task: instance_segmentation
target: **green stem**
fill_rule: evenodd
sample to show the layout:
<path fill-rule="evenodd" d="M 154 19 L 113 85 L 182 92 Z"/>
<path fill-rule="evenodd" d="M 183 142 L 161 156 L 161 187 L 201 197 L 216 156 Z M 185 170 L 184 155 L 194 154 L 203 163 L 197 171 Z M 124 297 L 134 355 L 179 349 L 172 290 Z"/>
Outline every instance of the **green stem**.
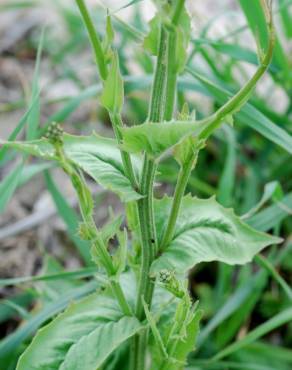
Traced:
<path fill-rule="evenodd" d="M 108 72 L 105 58 L 104 53 L 101 42 L 97 34 L 87 8 L 85 4 L 84 0 L 75 0 L 78 6 L 82 17 L 86 27 L 93 49 L 97 66 L 101 78 L 104 82 L 108 76 Z M 133 168 L 130 155 L 122 150 L 121 151 L 121 155 L 125 170 L 126 174 L 135 190 L 138 190 L 138 185 Z M 120 145 L 122 141 L 122 136 L 120 132 L 119 127 L 123 126 L 121 115 L 118 113 L 113 113 L 109 112 L 110 117 L 115 135 L 117 140 Z"/>
<path fill-rule="evenodd" d="M 118 281 L 112 280 L 111 283 L 111 287 L 113 292 L 116 297 L 123 312 L 126 316 L 132 316 L 133 314 L 132 310 L 127 301 L 125 297 L 124 293 L 120 284 Z"/>
<path fill-rule="evenodd" d="M 123 312 L 127 316 L 132 316 L 133 314 L 131 308 L 128 303 L 126 299 L 123 291 L 120 284 L 116 279 L 116 270 L 113 264 L 112 259 L 101 236 L 99 231 L 96 227 L 92 216 L 89 216 L 83 219 L 88 228 L 93 235 L 92 239 L 95 247 L 98 251 L 102 265 L 103 265 L 110 280 L 110 284 L 113 292 L 116 297 Z"/>
<path fill-rule="evenodd" d="M 116 279 L 116 270 L 109 252 L 100 233 L 95 224 L 93 217 L 92 218 L 93 203 L 91 195 L 83 178 L 74 167 L 67 158 L 62 148 L 58 145 L 56 148 L 60 162 L 64 170 L 69 176 L 77 195 L 82 218 L 94 247 L 97 249 L 100 260 L 110 280 L 111 287 L 116 297 L 123 312 L 127 316 L 132 316 L 132 311 L 125 297 L 119 282 Z"/>
<path fill-rule="evenodd" d="M 169 121 L 172 119 L 174 110 L 177 90 L 177 63 L 176 59 L 177 49 L 177 30 L 173 27 L 169 26 L 169 38 L 168 45 L 169 43 L 168 52 L 168 61 L 167 72 L 166 95 L 166 102 L 164 116 L 164 120 Z"/>
<path fill-rule="evenodd" d="M 155 162 L 145 153 L 142 173 L 141 184 L 141 192 L 145 197 L 138 202 L 138 208 L 141 232 L 142 256 L 142 264 L 140 280 L 140 287 L 138 293 L 136 311 L 137 316 L 144 319 L 144 311 L 142 297 L 144 296 L 146 304 L 150 306 L 150 302 L 147 301 L 147 293 L 148 285 L 151 284 L 149 274 L 150 265 L 154 257 L 155 253 L 156 236 L 153 212 L 153 188 L 156 166 Z M 165 96 L 167 72 L 167 33 L 163 25 L 161 27 L 160 44 L 153 87 L 152 91 L 150 108 L 149 113 L 149 121 L 154 122 L 160 122 L 164 116 L 165 106 Z"/>
<path fill-rule="evenodd" d="M 202 132 L 200 135 L 200 139 L 205 139 L 217 128 L 221 125 L 223 119 L 239 110 L 243 106 L 261 78 L 267 70 L 272 59 L 275 42 L 275 34 L 272 22 L 268 24 L 269 30 L 269 44 L 265 55 L 261 58 L 259 67 L 258 68 L 252 77 L 233 97 L 216 112 L 209 117 L 197 122 L 197 124 L 204 123 L 206 124 L 206 128 Z M 202 79 L 188 67 L 186 67 L 186 71 L 190 74 L 196 78 Z"/>
<path fill-rule="evenodd" d="M 156 167 L 155 162 L 145 153 L 140 188 L 141 192 L 145 197 L 138 202 L 138 209 L 141 239 L 142 258 L 141 259 L 141 268 L 137 295 L 136 310 L 136 316 L 141 320 L 145 319 L 145 314 L 143 304 L 143 297 L 148 307 L 150 307 L 154 288 L 153 283 L 149 275 L 151 264 L 155 256 L 157 249 L 157 243 L 154 219 L 153 202 L 153 190 Z M 168 34 L 164 26 L 161 25 L 159 49 L 151 97 L 148 120 L 151 122 L 162 122 L 165 113 L 166 95 L 167 67 L 168 47 Z M 135 336 L 133 340 L 131 366 L 132 370 L 145 370 L 145 359 L 148 336 L 148 329 L 143 332 Z"/>
<path fill-rule="evenodd" d="M 191 172 L 194 167 L 195 162 L 197 158 L 197 152 L 193 152 L 186 164 L 180 168 L 179 174 L 176 186 L 173 200 L 170 215 L 168 221 L 168 223 L 163 235 L 161 244 L 158 252 L 163 252 L 168 246 L 172 240 L 174 235 L 176 223 L 178 216 L 181 204 L 185 191 Z"/>
<path fill-rule="evenodd" d="M 122 160 L 124 169 L 125 169 L 126 175 L 129 179 L 133 188 L 134 188 L 137 192 L 139 188 L 138 184 L 133 167 L 130 155 L 126 152 L 122 150 L 120 150 Z M 123 125 L 122 119 L 120 113 L 117 113 L 113 114 L 109 112 L 110 119 L 111 121 L 115 136 L 117 140 L 118 144 L 122 144 L 122 135 L 120 129 Z"/>
<path fill-rule="evenodd" d="M 94 52 L 97 64 L 102 81 L 106 80 L 108 73 L 105 59 L 103 50 L 100 39 L 99 38 L 95 29 L 87 8 L 85 4 L 84 0 L 76 0 L 76 2 L 78 6 L 84 22 L 90 38 Z"/>
<path fill-rule="evenodd" d="M 177 0 L 177 2 L 173 15 L 172 20 L 172 24 L 174 25 L 178 25 L 183 8 L 184 8 L 185 0 Z"/>

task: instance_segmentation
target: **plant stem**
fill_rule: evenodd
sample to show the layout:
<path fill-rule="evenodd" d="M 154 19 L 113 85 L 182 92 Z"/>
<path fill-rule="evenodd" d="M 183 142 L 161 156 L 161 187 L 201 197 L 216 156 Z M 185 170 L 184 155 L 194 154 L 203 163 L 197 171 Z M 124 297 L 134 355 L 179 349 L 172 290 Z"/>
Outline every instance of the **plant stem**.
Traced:
<path fill-rule="evenodd" d="M 156 166 L 155 162 L 145 153 L 142 172 L 142 176 L 140 186 L 140 191 L 145 197 L 138 202 L 138 209 L 141 233 L 142 263 L 140 281 L 137 299 L 136 313 L 139 318 L 144 318 L 144 311 L 142 297 L 143 295 L 147 305 L 150 305 L 146 295 L 149 283 L 151 285 L 149 274 L 150 265 L 155 255 L 156 249 L 156 235 L 153 212 L 153 188 Z M 149 113 L 149 121 L 154 122 L 160 122 L 163 118 L 165 110 L 165 99 L 167 72 L 167 42 L 168 40 L 167 33 L 163 25 L 161 27 L 160 44 L 151 98 Z"/>
<path fill-rule="evenodd" d="M 104 267 L 109 278 L 112 290 L 116 297 L 123 312 L 127 316 L 132 316 L 132 311 L 125 297 L 122 289 L 116 277 L 116 269 L 114 265 L 110 254 L 99 231 L 96 226 L 92 215 L 93 207 L 93 202 L 91 194 L 87 187 L 82 175 L 78 173 L 78 172 L 66 157 L 66 156 L 61 146 L 56 146 L 56 150 L 58 154 L 62 167 L 69 176 L 73 186 L 77 194 L 80 211 L 82 218 L 87 230 L 89 239 L 97 250 L 102 266 Z"/>
<path fill-rule="evenodd" d="M 176 186 L 170 214 L 168 221 L 168 223 L 163 235 L 161 244 L 158 252 L 163 252 L 167 248 L 169 244 L 172 240 L 174 235 L 176 223 L 178 216 L 181 204 L 185 191 L 191 172 L 194 167 L 195 162 L 197 158 L 197 152 L 193 152 L 184 166 L 181 166 Z"/>
<path fill-rule="evenodd" d="M 93 22 L 90 16 L 84 0 L 75 0 L 78 6 L 87 30 L 93 49 L 99 74 L 103 82 L 105 81 L 108 75 L 108 71 L 103 49 L 101 42 L 94 27 Z M 138 186 L 132 164 L 130 155 L 124 151 L 120 150 L 122 159 L 126 174 L 135 190 L 138 190 Z M 110 117 L 114 132 L 117 140 L 120 145 L 122 141 L 122 136 L 120 132 L 119 127 L 123 126 L 121 115 L 117 113 L 108 112 Z"/>
<path fill-rule="evenodd" d="M 172 23 L 173 25 L 177 25 L 179 22 L 180 18 L 185 2 L 185 0 L 177 0 L 177 3 L 175 8 L 174 11 L 172 19 Z"/>
<path fill-rule="evenodd" d="M 101 259 L 101 262 L 105 269 L 109 278 L 111 287 L 113 292 L 116 297 L 123 312 L 127 316 L 132 316 L 132 311 L 126 299 L 123 291 L 120 284 L 116 279 L 116 271 L 112 261 L 112 259 L 101 236 L 99 231 L 95 225 L 93 218 L 90 216 L 85 218 L 84 217 L 84 222 L 93 234 L 93 243 L 97 249 L 99 255 Z"/>
<path fill-rule="evenodd" d="M 150 308 L 154 287 L 149 274 L 151 264 L 155 256 L 157 249 L 156 231 L 155 230 L 153 206 L 153 189 L 156 166 L 155 162 L 145 153 L 140 188 L 141 193 L 146 197 L 138 201 L 138 209 L 140 229 L 142 255 L 141 262 L 141 268 L 137 295 L 136 310 L 136 315 L 138 319 L 143 320 L 145 316 L 143 304 L 143 297 L 146 303 Z M 167 70 L 168 42 L 168 34 L 164 26 L 165 25 L 161 25 L 160 36 L 159 49 L 151 97 L 148 120 L 151 122 L 162 122 L 165 112 L 166 92 Z M 145 370 L 145 359 L 148 335 L 148 330 L 134 336 L 131 353 L 131 370 Z"/>
<path fill-rule="evenodd" d="M 132 316 L 133 314 L 132 310 L 128 303 L 126 299 L 123 291 L 121 286 L 119 282 L 114 280 L 111 280 L 111 287 L 113 292 L 116 297 L 123 312 L 126 316 Z"/>
<path fill-rule="evenodd" d="M 177 64 L 176 60 L 177 46 L 177 33 L 174 27 L 169 26 L 168 56 L 167 74 L 166 87 L 166 100 L 164 116 L 164 120 L 169 121 L 172 119 L 175 104 L 177 89 L 176 90 L 177 84 Z"/>
<path fill-rule="evenodd" d="M 102 47 L 101 42 L 94 27 L 93 23 L 86 6 L 84 0 L 76 0 L 76 2 L 78 6 L 84 22 L 90 38 L 94 52 L 96 61 L 102 81 L 106 80 L 108 73 L 105 59 L 104 54 Z"/>
<path fill-rule="evenodd" d="M 122 150 L 120 150 L 122 160 L 124 169 L 125 169 L 126 175 L 129 179 L 134 190 L 138 191 L 139 186 L 136 178 L 131 159 L 130 154 Z M 122 144 L 122 135 L 120 129 L 123 125 L 123 122 L 120 114 L 118 113 L 113 114 L 109 112 L 110 119 L 111 121 L 115 136 L 117 140 L 118 144 Z"/>

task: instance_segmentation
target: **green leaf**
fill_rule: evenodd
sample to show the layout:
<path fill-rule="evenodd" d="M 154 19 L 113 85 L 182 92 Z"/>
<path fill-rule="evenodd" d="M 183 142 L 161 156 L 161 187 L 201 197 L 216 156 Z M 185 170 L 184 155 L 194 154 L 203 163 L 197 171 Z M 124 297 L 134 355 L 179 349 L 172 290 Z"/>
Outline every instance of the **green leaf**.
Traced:
<path fill-rule="evenodd" d="M 190 39 L 191 29 L 191 19 L 189 14 L 184 7 L 180 16 L 178 25 L 176 28 L 177 35 L 176 36 L 176 62 L 177 72 L 179 73 L 183 72 L 185 66 L 187 61 L 188 55 L 188 47 Z"/>
<path fill-rule="evenodd" d="M 117 304 L 113 298 L 105 294 L 96 293 L 78 302 L 71 305 L 68 309 L 49 324 L 40 330 L 35 337 L 30 345 L 21 357 L 17 366 L 17 370 L 73 370 L 95 370 L 100 367 L 108 357 L 119 345 L 139 331 L 143 327 L 135 317 L 124 317 Z"/>
<path fill-rule="evenodd" d="M 28 339 L 41 325 L 45 323 L 51 318 L 66 308 L 69 303 L 82 297 L 86 296 L 91 293 L 97 289 L 98 285 L 97 281 L 92 281 L 82 285 L 80 288 L 75 288 L 67 292 L 64 292 L 62 296 L 57 299 L 53 302 L 47 305 L 39 312 L 32 316 L 29 320 L 24 323 L 15 331 L 0 341 L 0 364 L 6 360 L 13 355 L 22 342 Z"/>
<path fill-rule="evenodd" d="M 191 159 L 193 156 L 194 152 L 198 151 L 199 149 L 203 147 L 203 142 L 198 144 L 198 140 L 193 136 L 187 136 L 186 138 L 182 140 L 177 144 L 175 146 L 173 150 L 175 160 L 176 160 L 181 167 L 188 164 Z M 183 107 L 182 112 L 179 114 L 178 119 L 182 121 L 190 121 L 195 120 L 195 112 L 194 112 L 190 115 L 189 111 L 189 107 L 186 103 Z"/>
<path fill-rule="evenodd" d="M 135 153 L 137 152 L 146 151 L 149 155 L 157 157 L 158 156 L 168 149 L 179 143 L 187 136 L 191 134 L 198 135 L 206 125 L 199 122 L 177 121 L 170 121 L 172 122 L 152 123 L 148 122 L 141 125 L 127 128 L 126 127 L 121 129 L 123 140 L 123 144 L 122 146 L 124 150 Z"/>
<path fill-rule="evenodd" d="M 122 78 L 119 67 L 119 63 L 118 54 L 114 53 L 112 60 L 112 64 L 107 78 L 104 85 L 104 89 L 101 98 L 101 103 L 107 110 L 113 114 L 120 113 L 122 109 L 124 100 L 124 87 Z"/>
<path fill-rule="evenodd" d="M 89 175 L 105 188 L 111 190 L 119 195 L 123 201 L 139 200 L 142 196 L 134 191 L 129 181 L 124 172 L 123 166 L 119 150 L 114 140 L 102 137 L 95 134 L 88 136 L 75 136 L 64 134 L 64 150 L 66 155 L 77 167 L 81 169 Z M 1 142 L 7 147 L 13 148 L 23 152 L 49 160 L 58 160 L 54 147 L 44 138 L 39 140 L 28 142 Z M 138 158 L 134 159 L 133 163 L 137 173 L 140 162 Z"/>
<path fill-rule="evenodd" d="M 174 356 L 173 354 L 174 359 L 180 363 L 186 361 L 187 355 L 195 349 L 195 346 L 199 332 L 199 325 L 203 312 L 200 310 L 194 312 L 189 322 L 186 325 L 185 332 L 185 337 L 179 340 L 176 346 Z M 169 365 L 168 370 L 178 370 L 178 364 Z"/>
<path fill-rule="evenodd" d="M 157 14 L 149 23 L 150 30 L 146 37 L 145 38 L 143 44 L 144 49 L 145 49 L 150 52 L 151 55 L 156 56 L 157 56 L 158 52 L 158 48 L 160 31 L 161 18 L 159 14 Z"/>
<path fill-rule="evenodd" d="M 178 217 L 174 238 L 164 253 L 156 260 L 152 263 L 152 272 L 155 273 L 163 269 L 173 270 L 179 273 L 184 273 L 195 265 L 201 262 L 220 261 L 231 265 L 240 264 L 244 264 L 252 260 L 253 257 L 265 247 L 272 244 L 281 242 L 281 239 L 257 231 L 242 222 L 234 213 L 232 209 L 226 209 L 217 203 L 214 197 L 206 200 L 185 196 L 182 202 L 181 209 L 183 210 Z M 159 241 L 160 240 L 166 225 L 172 202 L 171 198 L 166 197 L 161 200 L 156 201 L 155 208 L 156 222 Z"/>

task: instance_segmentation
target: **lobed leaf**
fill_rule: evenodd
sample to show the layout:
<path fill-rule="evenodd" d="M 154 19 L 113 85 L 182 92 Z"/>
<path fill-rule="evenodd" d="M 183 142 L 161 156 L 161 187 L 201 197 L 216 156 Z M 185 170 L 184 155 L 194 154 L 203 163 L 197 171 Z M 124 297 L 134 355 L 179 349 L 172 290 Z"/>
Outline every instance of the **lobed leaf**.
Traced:
<path fill-rule="evenodd" d="M 255 230 L 241 221 L 239 217 L 234 214 L 233 210 L 224 208 L 216 201 L 214 197 L 206 200 L 185 196 L 182 202 L 181 209 L 183 210 L 178 217 L 174 238 L 163 254 L 156 260 L 152 263 L 152 272 L 155 273 L 163 269 L 173 270 L 178 273 L 184 273 L 197 264 L 201 262 L 220 261 L 232 265 L 238 264 L 241 265 L 251 261 L 254 256 L 264 248 L 269 245 L 276 243 L 280 243 L 281 239 L 269 235 Z M 172 202 L 171 198 L 166 197 L 161 200 L 157 200 L 155 204 L 155 211 L 158 236 L 160 241 L 166 225 Z"/>

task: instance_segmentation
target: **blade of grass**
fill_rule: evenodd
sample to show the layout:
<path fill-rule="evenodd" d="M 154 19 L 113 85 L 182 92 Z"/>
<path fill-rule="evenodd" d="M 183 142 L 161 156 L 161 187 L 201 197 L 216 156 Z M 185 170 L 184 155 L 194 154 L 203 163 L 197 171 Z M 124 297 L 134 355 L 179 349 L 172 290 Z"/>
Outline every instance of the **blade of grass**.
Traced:
<path fill-rule="evenodd" d="M 32 89 L 30 101 L 35 103 L 30 105 L 32 106 L 29 114 L 27 118 L 27 139 L 32 140 L 37 138 L 37 129 L 39 125 L 40 121 L 40 94 L 39 83 L 40 65 L 42 52 L 44 41 L 45 32 L 45 28 L 43 28 L 41 34 L 37 52 L 33 81 L 32 85 Z"/>
<path fill-rule="evenodd" d="M 250 295 L 254 293 L 260 286 L 262 286 L 266 278 L 265 273 L 260 272 L 256 276 L 252 276 L 244 285 L 240 287 L 229 297 L 227 301 L 220 309 L 216 314 L 201 331 L 199 337 L 197 347 L 199 349 L 206 340 L 212 331 L 213 331 L 224 321 L 240 308 Z"/>
<path fill-rule="evenodd" d="M 0 184 L 0 213 L 3 212 L 14 193 L 18 185 L 21 174 L 23 167 L 23 161 L 22 161 L 16 165 L 4 179 Z"/>
<path fill-rule="evenodd" d="M 27 291 L 25 292 L 16 294 L 9 299 L 9 301 L 14 303 L 15 304 L 24 308 L 29 307 L 33 300 L 33 295 L 31 292 Z M 13 309 L 5 304 L 1 298 L 0 303 L 0 323 L 3 323 L 11 318 L 15 313 L 14 309 Z"/>
<path fill-rule="evenodd" d="M 246 347 L 245 350 L 252 351 L 263 357 L 263 358 L 267 358 L 271 357 L 276 360 L 279 361 L 283 361 L 289 364 L 292 364 L 292 349 L 286 348 L 271 344 L 262 342 L 254 342 Z"/>
<path fill-rule="evenodd" d="M 234 132 L 232 128 L 228 126 L 223 127 L 226 135 L 227 151 L 226 159 L 223 171 L 219 183 L 219 188 L 217 193 L 218 201 L 226 207 L 232 206 L 233 192 L 235 183 L 236 161 L 236 140 Z"/>
<path fill-rule="evenodd" d="M 194 364 L 200 368 L 187 367 L 186 370 L 190 370 L 209 369 L 215 369 L 220 370 L 224 369 L 245 370 L 275 370 L 274 367 L 267 367 L 266 365 L 262 365 L 258 364 L 245 362 L 244 364 L 242 363 L 235 362 L 229 361 L 219 361 L 215 363 L 217 364 L 207 362 L 209 361 L 195 361 Z"/>
<path fill-rule="evenodd" d="M 279 202 L 268 207 L 263 210 L 250 218 L 250 219 L 246 220 L 248 224 L 249 224 L 258 230 L 262 231 L 266 231 L 270 230 L 277 225 L 286 218 L 289 214 L 289 210 L 292 210 L 292 193 L 289 193 Z"/>
<path fill-rule="evenodd" d="M 97 270 L 96 266 L 91 268 L 85 268 L 73 271 L 68 271 L 55 274 L 51 274 L 38 276 L 28 276 L 16 278 L 0 279 L 0 285 L 1 287 L 14 285 L 18 285 L 27 283 L 31 283 L 39 281 L 49 281 L 54 280 L 81 279 L 95 275 L 99 281 L 106 282 L 106 280 L 101 274 L 97 274 Z"/>
<path fill-rule="evenodd" d="M 278 181 L 274 181 L 269 183 L 268 183 L 265 185 L 263 194 L 260 200 L 255 206 L 242 216 L 240 217 L 243 219 L 247 219 L 253 216 L 259 209 L 263 207 L 267 201 L 271 199 L 278 190 L 280 186 L 279 182 Z"/>
<path fill-rule="evenodd" d="M 80 239 L 77 234 L 79 223 L 80 220 L 75 211 L 68 203 L 57 187 L 48 171 L 46 171 L 44 175 L 47 188 L 51 195 L 55 204 L 59 214 L 65 223 L 67 227 L 68 233 L 75 246 L 76 246 L 79 253 L 86 265 L 91 265 L 93 264 L 90 253 L 90 246 L 89 242 Z"/>
<path fill-rule="evenodd" d="M 8 137 L 8 141 L 14 141 L 17 137 L 18 135 L 25 126 L 28 118 L 34 108 L 35 104 L 37 104 L 39 97 L 37 94 L 31 102 L 27 110 L 20 120 L 16 127 L 13 131 Z M 1 148 L 0 149 L 0 166 L 4 165 L 6 153 L 7 153 L 9 149 L 3 147 Z"/>
<path fill-rule="evenodd" d="M 292 137 L 284 130 L 275 124 L 254 107 L 250 103 L 246 103 L 241 109 L 241 111 L 235 114 L 235 119 L 243 124 L 248 126 L 259 133 L 263 136 L 268 139 L 272 142 L 278 145 L 292 155 Z M 187 66 L 187 72 L 195 78 L 199 80 L 202 85 L 208 90 L 216 101 L 221 104 L 225 103 L 227 99 L 233 96 L 232 93 L 216 84 L 205 77 L 200 73 L 196 72 L 193 68 L 191 69 Z"/>
<path fill-rule="evenodd" d="M 252 8 L 247 0 L 239 0 L 242 9 L 246 17 L 250 28 L 255 37 L 259 39 L 259 43 L 263 49 L 266 47 L 268 38 L 266 23 L 265 18 L 261 4 L 259 0 L 254 1 Z M 283 48 L 278 38 L 277 37 L 276 41 L 273 59 L 278 68 L 281 72 L 285 74 L 286 78 L 290 77 L 289 76 L 290 70 L 289 63 L 286 56 Z"/>
<path fill-rule="evenodd" d="M 40 61 L 44 38 L 44 31 L 43 29 L 41 36 L 38 48 L 37 57 L 35 67 L 33 83 L 32 89 L 32 93 L 30 105 L 29 112 L 26 118 L 28 127 L 27 132 L 27 137 L 31 139 L 35 138 L 37 126 L 39 122 L 39 94 L 38 83 L 39 69 Z M 25 161 L 27 156 L 24 156 L 23 159 L 10 173 L 0 184 L 0 213 L 5 209 L 7 205 L 14 193 L 18 185 Z M 24 120 L 21 120 L 19 124 L 12 134 L 12 136 L 16 132 L 22 128 L 25 122 Z M 2 154 L 3 157 L 3 151 Z"/>
<path fill-rule="evenodd" d="M 292 290 L 287 283 L 280 275 L 275 268 L 268 259 L 263 256 L 259 254 L 260 255 L 255 256 L 255 262 L 257 263 L 267 271 L 280 286 L 283 290 L 290 301 L 292 301 Z"/>
<path fill-rule="evenodd" d="M 224 349 L 211 358 L 211 361 L 216 361 L 220 360 L 225 357 L 228 356 L 250 344 L 272 331 L 277 328 L 285 324 L 290 322 L 292 319 L 292 309 L 291 307 L 281 312 L 257 327 L 257 328 L 251 331 L 244 337 L 236 342 L 235 342 L 228 346 Z"/>
<path fill-rule="evenodd" d="M 279 0 L 280 9 L 280 13 L 285 34 L 288 39 L 292 38 L 292 31 L 291 12 L 291 5 L 290 3 L 290 8 L 287 9 L 286 6 L 287 0 Z"/>

